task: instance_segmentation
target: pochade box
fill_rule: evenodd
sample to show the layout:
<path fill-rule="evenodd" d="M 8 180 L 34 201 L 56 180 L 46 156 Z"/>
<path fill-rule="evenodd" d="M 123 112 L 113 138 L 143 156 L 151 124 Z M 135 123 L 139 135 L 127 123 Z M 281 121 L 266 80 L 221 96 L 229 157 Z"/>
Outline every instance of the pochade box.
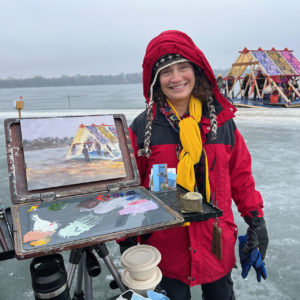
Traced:
<path fill-rule="evenodd" d="M 15 244 L 16 258 L 21 259 L 35 257 L 67 250 L 85 247 L 124 237 L 147 233 L 183 224 L 184 220 L 180 214 L 169 207 L 151 192 L 140 186 L 139 176 L 130 140 L 125 116 L 121 114 L 110 115 L 12 119 L 4 120 L 11 197 L 12 205 L 13 232 Z"/>

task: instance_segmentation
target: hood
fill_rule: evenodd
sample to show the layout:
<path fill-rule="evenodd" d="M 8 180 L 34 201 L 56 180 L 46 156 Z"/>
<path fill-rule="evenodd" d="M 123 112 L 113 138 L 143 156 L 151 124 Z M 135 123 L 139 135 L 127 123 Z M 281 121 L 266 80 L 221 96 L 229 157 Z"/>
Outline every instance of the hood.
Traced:
<path fill-rule="evenodd" d="M 149 91 L 150 87 L 152 70 L 154 65 L 160 57 L 170 53 L 177 53 L 183 56 L 201 68 L 208 79 L 215 88 L 216 86 L 216 80 L 212 69 L 209 63 L 206 58 L 202 52 L 194 43 L 191 38 L 184 33 L 176 30 L 170 30 L 163 32 L 152 40 L 150 42 L 147 47 L 143 63 L 143 90 L 147 103 L 149 103 Z"/>
<path fill-rule="evenodd" d="M 213 71 L 202 51 L 197 47 L 189 36 L 182 32 L 174 30 L 169 30 L 162 33 L 150 41 L 147 47 L 143 63 L 143 92 L 147 102 L 146 117 L 147 121 L 145 129 L 145 138 L 143 148 L 138 151 L 138 156 L 143 156 L 150 157 L 151 153 L 150 147 L 151 137 L 152 123 L 155 118 L 156 108 L 155 104 L 153 100 L 153 95 L 150 95 L 150 88 L 152 91 L 156 76 L 154 77 L 154 81 L 152 85 L 151 84 L 152 70 L 154 65 L 158 60 L 160 58 L 168 54 L 179 54 L 180 56 L 189 60 L 200 68 L 213 86 L 214 100 L 211 96 L 207 100 L 207 105 L 209 112 L 209 119 L 202 115 L 201 122 L 203 124 L 209 124 L 212 126 L 207 126 L 207 130 L 211 130 L 215 138 L 216 134 L 217 128 L 227 120 L 233 117 L 236 110 L 219 91 Z M 216 116 L 215 106 L 220 106 L 219 112 Z M 212 102 L 216 102 L 216 105 Z"/>

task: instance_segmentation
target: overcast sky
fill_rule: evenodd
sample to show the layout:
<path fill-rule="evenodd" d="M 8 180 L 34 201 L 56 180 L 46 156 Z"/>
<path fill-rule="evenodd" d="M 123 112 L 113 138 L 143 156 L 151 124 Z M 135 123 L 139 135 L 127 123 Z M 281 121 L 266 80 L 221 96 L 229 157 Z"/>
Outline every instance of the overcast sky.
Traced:
<path fill-rule="evenodd" d="M 258 0 L 244 1 L 236 0 L 49 0 L 0 0 L 0 79 L 9 77 L 24 78 L 39 75 L 47 77 L 56 77 L 64 74 L 69 75 L 114 74 L 140 72 L 143 58 L 147 44 L 155 36 L 166 29 L 177 29 L 186 32 L 204 53 L 213 68 L 229 68 L 245 45 L 248 49 L 271 48 L 282 49 L 286 47 L 293 50 L 296 57 L 300 60 L 300 1 Z"/>

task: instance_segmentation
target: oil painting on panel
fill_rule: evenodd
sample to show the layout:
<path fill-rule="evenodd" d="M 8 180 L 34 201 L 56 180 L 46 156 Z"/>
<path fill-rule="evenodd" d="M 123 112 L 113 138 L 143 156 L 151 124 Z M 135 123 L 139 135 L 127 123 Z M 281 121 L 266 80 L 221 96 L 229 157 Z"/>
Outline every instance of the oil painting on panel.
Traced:
<path fill-rule="evenodd" d="M 112 115 L 105 115 L 101 116 L 65 117 L 26 119 L 21 119 L 22 144 L 24 151 L 28 190 L 34 190 L 90 182 L 100 181 L 110 179 L 125 177 L 126 175 L 115 124 L 114 119 Z"/>

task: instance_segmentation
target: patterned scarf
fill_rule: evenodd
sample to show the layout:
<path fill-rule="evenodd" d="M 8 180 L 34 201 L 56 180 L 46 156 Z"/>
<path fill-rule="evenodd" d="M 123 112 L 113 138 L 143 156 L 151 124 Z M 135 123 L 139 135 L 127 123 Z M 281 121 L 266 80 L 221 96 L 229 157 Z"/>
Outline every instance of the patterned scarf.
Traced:
<path fill-rule="evenodd" d="M 194 167 L 199 161 L 203 153 L 204 154 L 205 160 L 205 195 L 208 202 L 210 201 L 210 189 L 208 173 L 208 167 L 207 158 L 205 152 L 203 148 L 200 130 L 198 124 L 200 122 L 202 115 L 202 103 L 197 99 L 192 96 L 189 103 L 189 110 L 190 116 L 182 119 L 179 116 L 176 110 L 167 98 L 167 102 L 175 114 L 175 115 L 179 121 L 178 125 L 179 127 L 179 135 L 182 146 L 182 149 L 179 156 L 179 161 L 177 167 L 177 184 L 182 187 L 189 191 L 194 191 L 196 182 L 195 177 L 195 172 Z M 175 125 L 177 123 L 175 119 L 170 115 L 166 118 L 170 121 L 170 120 L 175 121 Z"/>

